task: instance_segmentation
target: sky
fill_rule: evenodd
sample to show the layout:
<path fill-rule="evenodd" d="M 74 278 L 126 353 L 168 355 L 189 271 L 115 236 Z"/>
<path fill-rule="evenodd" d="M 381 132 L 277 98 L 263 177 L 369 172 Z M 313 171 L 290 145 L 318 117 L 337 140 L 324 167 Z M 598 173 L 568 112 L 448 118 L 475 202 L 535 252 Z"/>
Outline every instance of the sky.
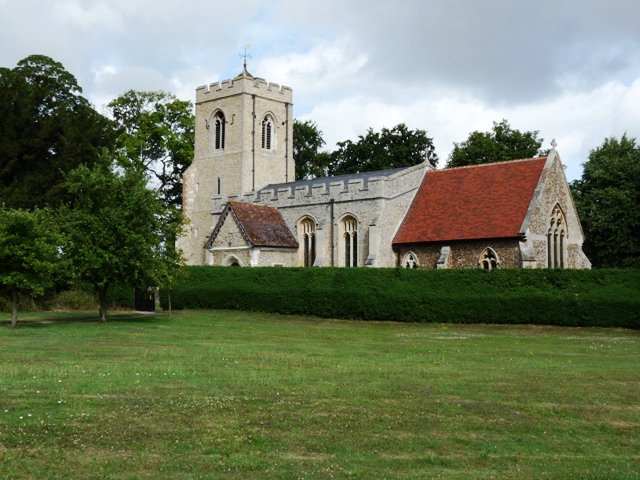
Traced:
<path fill-rule="evenodd" d="M 325 137 L 327 151 L 334 150 L 336 142 L 365 135 L 368 128 L 379 129 L 405 123 L 409 128 L 426 130 L 434 142 L 442 168 L 455 142 L 463 142 L 472 131 L 490 131 L 495 123 L 507 118 L 513 129 L 538 132 L 546 149 L 554 137 L 569 181 L 579 178 L 590 151 L 601 145 L 606 137 L 626 135 L 640 139 L 640 3 L 636 0 L 325 0 L 319 1 L 293 0 L 0 0 L 0 67 L 12 68 L 22 59 L 33 54 L 44 54 L 59 62 L 76 77 L 85 95 L 101 113 L 106 104 L 129 89 L 170 92 L 182 99 L 194 101 L 196 87 L 236 76 L 242 69 L 242 46 L 250 43 L 248 69 L 254 75 L 293 89 L 295 118 L 314 121 Z"/>

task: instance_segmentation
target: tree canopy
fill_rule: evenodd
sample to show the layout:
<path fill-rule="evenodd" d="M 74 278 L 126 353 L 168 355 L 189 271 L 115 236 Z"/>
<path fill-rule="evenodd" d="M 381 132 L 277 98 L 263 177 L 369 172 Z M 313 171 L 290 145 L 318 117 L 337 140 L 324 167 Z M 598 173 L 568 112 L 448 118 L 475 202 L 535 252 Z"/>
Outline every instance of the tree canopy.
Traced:
<path fill-rule="evenodd" d="M 77 200 L 72 205 L 61 209 L 62 224 L 65 237 L 63 252 L 71 261 L 71 268 L 74 278 L 93 285 L 98 295 L 100 303 L 100 321 L 107 321 L 107 293 L 110 286 L 120 284 L 135 286 L 148 286 L 170 281 L 175 274 L 175 266 L 181 263 L 180 254 L 164 239 L 174 237 L 182 223 L 168 216 L 175 214 L 175 210 L 169 211 L 155 192 L 147 188 L 147 178 L 143 173 L 134 169 L 117 169 L 109 160 L 103 159 L 92 168 L 82 165 L 68 174 L 67 187 Z"/>
<path fill-rule="evenodd" d="M 523 132 L 511 128 L 507 120 L 503 119 L 500 123 L 494 122 L 492 132 L 482 132 L 476 131 L 471 133 L 466 141 L 454 143 L 454 147 L 448 158 L 446 168 L 483 164 L 526 158 L 532 158 L 546 154 L 547 150 L 541 150 L 543 139 L 538 137 L 539 131 Z"/>
<path fill-rule="evenodd" d="M 182 175 L 193 160 L 194 148 L 194 115 L 192 102 L 180 100 L 172 94 L 160 91 L 156 92 L 141 92 L 130 90 L 108 104 L 107 108 L 118 130 L 117 149 L 120 163 L 125 166 L 134 168 L 146 174 L 151 180 L 151 184 L 161 196 L 166 205 L 182 206 Z"/>
<path fill-rule="evenodd" d="M 115 137 L 110 121 L 95 111 L 87 100 L 80 95 L 82 91 L 74 76 L 65 70 L 61 64 L 44 55 L 32 55 L 20 61 L 14 69 L 0 69 L 0 202 L 9 207 L 32 209 L 37 206 L 57 205 L 68 199 L 64 186 L 64 175 L 82 163 L 90 165 L 96 161 L 103 150 L 111 148 Z"/>
<path fill-rule="evenodd" d="M 38 295 L 43 293 L 45 288 L 52 284 L 54 270 L 59 260 L 59 251 L 60 239 L 50 211 L 41 210 L 31 211 L 0 208 L 0 284 L 11 291 L 12 303 L 12 326 L 16 328 L 18 319 L 18 295 L 20 291 L 25 290 Z"/>
<path fill-rule="evenodd" d="M 574 181 L 571 186 L 574 199 L 582 224 L 585 236 L 584 251 L 595 267 L 627 267 L 640 268 L 640 147 L 633 138 L 628 138 L 625 133 L 620 140 L 612 137 L 605 139 L 603 144 L 590 152 L 588 161 L 583 164 L 584 169 L 581 179 Z"/>
<path fill-rule="evenodd" d="M 428 160 L 433 166 L 437 165 L 438 159 L 432 139 L 427 136 L 425 130 L 409 130 L 405 124 L 401 123 L 391 129 L 383 128 L 379 133 L 370 128 L 365 136 L 359 136 L 357 142 L 347 141 L 337 143 L 338 149 L 332 152 L 330 164 L 328 170 L 328 175 L 338 175 L 407 167 L 421 163 Z"/>
<path fill-rule="evenodd" d="M 322 134 L 315 123 L 309 120 L 303 122 L 294 118 L 293 131 L 293 150 L 296 172 L 296 179 L 306 179 L 322 177 L 326 176 L 330 159 L 330 155 L 326 152 L 319 151 L 325 144 Z"/>

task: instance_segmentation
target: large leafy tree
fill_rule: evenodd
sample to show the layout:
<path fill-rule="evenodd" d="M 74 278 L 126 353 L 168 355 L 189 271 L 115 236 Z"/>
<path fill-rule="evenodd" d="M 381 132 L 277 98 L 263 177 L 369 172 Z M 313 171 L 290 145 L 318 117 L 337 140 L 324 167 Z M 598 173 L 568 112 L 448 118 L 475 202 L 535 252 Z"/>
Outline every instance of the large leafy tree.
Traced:
<path fill-rule="evenodd" d="M 303 122 L 294 118 L 293 131 L 293 151 L 295 163 L 296 175 L 296 180 L 308 179 L 322 177 L 326 177 L 330 159 L 330 153 L 319 151 L 325 144 L 322 134 L 315 123 L 309 120 Z"/>
<path fill-rule="evenodd" d="M 192 102 L 180 100 L 172 94 L 160 91 L 156 92 L 142 92 L 130 90 L 107 105 L 107 110 L 115 123 L 119 133 L 117 142 L 120 162 L 127 167 L 132 167 L 150 177 L 151 184 L 162 197 L 166 205 L 180 206 L 182 202 L 182 175 L 192 161 L 194 152 L 194 115 Z"/>
<path fill-rule="evenodd" d="M 547 150 L 541 150 L 543 139 L 538 137 L 539 131 L 523 132 L 511 128 L 507 120 L 503 119 L 500 123 L 494 122 L 492 132 L 482 132 L 476 131 L 471 133 L 466 141 L 455 143 L 447 161 L 446 168 L 483 164 L 526 158 L 532 158 L 546 154 Z"/>
<path fill-rule="evenodd" d="M 59 251 L 60 239 L 54 223 L 51 218 L 51 212 L 43 210 L 28 211 L 0 208 L 0 285 L 6 288 L 11 292 L 12 302 L 12 326 L 16 328 L 18 320 L 18 293 L 25 290 L 37 295 L 43 293 L 44 289 L 52 284 L 53 274 L 59 259 Z"/>
<path fill-rule="evenodd" d="M 418 164 L 428 160 L 433 166 L 437 165 L 438 159 L 433 143 L 424 130 L 409 130 L 405 124 L 401 123 L 391 129 L 383 128 L 379 133 L 370 128 L 365 136 L 359 136 L 356 142 L 348 140 L 338 143 L 338 149 L 331 154 L 331 162 L 328 169 L 329 175 L 337 175 L 406 167 Z"/>
<path fill-rule="evenodd" d="M 607 138 L 602 145 L 590 152 L 588 161 L 583 164 L 584 169 L 581 179 L 574 181 L 571 186 L 575 202 L 582 224 L 585 235 L 585 242 L 583 249 L 595 267 L 629 267 L 640 268 L 640 147 L 633 138 L 628 138 L 625 133 L 621 139 Z"/>
<path fill-rule="evenodd" d="M 115 136 L 109 120 L 95 111 L 87 100 L 81 96 L 82 90 L 73 75 L 65 70 L 61 64 L 44 55 L 32 55 L 20 61 L 14 69 L 0 69 L 0 201 L 10 207 L 31 209 L 37 206 L 57 205 L 69 199 L 63 186 L 65 174 L 82 163 L 90 165 L 94 163 L 105 148 L 111 148 Z"/>
<path fill-rule="evenodd" d="M 170 282 L 181 262 L 180 254 L 166 238 L 175 237 L 182 224 L 175 211 L 166 209 L 156 192 L 147 188 L 147 178 L 143 173 L 134 169 L 117 168 L 109 161 L 103 160 L 92 168 L 82 165 L 68 174 L 67 187 L 76 199 L 72 205 L 61 209 L 63 229 L 66 239 L 62 252 L 71 260 L 71 271 L 74 278 L 93 285 L 98 295 L 100 304 L 100 321 L 107 321 L 107 293 L 111 285 L 122 284 L 136 286 L 159 285 Z"/>

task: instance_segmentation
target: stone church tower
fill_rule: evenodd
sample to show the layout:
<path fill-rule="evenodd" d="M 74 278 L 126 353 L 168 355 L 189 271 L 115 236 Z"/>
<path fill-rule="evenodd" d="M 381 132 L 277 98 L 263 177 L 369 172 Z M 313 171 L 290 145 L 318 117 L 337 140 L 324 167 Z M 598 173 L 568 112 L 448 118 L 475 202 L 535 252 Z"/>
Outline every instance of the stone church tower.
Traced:
<path fill-rule="evenodd" d="M 203 246 L 212 229 L 212 200 L 216 198 L 234 196 L 242 201 L 243 194 L 255 191 L 267 185 L 291 182 L 295 180 L 295 166 L 293 156 L 293 141 L 292 89 L 252 76 L 245 67 L 235 79 L 196 88 L 195 141 L 194 161 L 183 176 L 183 212 L 190 221 L 189 234 L 181 238 L 179 243 L 189 263 L 202 264 L 204 260 Z"/>

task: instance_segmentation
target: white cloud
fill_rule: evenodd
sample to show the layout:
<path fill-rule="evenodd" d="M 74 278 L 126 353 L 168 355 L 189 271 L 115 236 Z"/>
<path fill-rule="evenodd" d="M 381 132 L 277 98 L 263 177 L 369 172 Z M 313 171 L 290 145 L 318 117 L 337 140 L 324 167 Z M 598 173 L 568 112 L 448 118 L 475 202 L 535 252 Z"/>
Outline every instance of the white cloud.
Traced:
<path fill-rule="evenodd" d="M 92 29 L 98 27 L 105 27 L 111 30 L 121 30 L 125 27 L 122 17 L 113 7 L 104 2 L 89 4 L 86 3 L 82 4 L 75 0 L 70 0 L 61 3 L 55 4 L 53 8 L 53 15 L 54 19 L 62 23 L 69 23 L 85 30 Z"/>

